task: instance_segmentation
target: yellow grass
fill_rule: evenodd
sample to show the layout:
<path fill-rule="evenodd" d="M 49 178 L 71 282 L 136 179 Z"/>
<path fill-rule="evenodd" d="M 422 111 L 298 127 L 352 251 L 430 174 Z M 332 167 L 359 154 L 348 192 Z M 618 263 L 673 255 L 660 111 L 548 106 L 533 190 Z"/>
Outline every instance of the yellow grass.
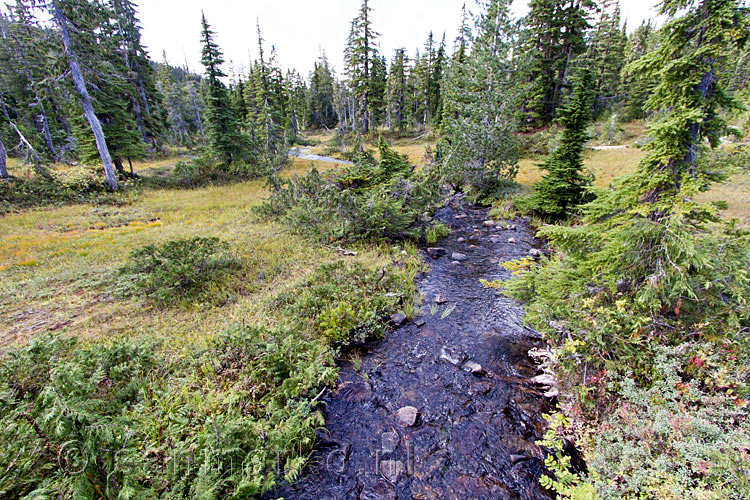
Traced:
<path fill-rule="evenodd" d="M 146 334 L 179 342 L 219 332 L 231 324 L 240 321 L 273 326 L 280 320 L 268 306 L 269 299 L 282 290 L 292 288 L 323 262 L 344 258 L 336 250 L 313 245 L 276 223 L 260 220 L 252 210 L 268 195 L 262 180 L 231 185 L 206 187 L 192 190 L 147 190 L 131 206 L 98 208 L 91 205 L 77 205 L 34 210 L 2 217 L 0 226 L 0 346 L 6 347 L 41 332 L 56 331 L 91 339 L 105 337 Z M 125 263 L 131 251 L 144 245 L 193 236 L 214 236 L 227 240 L 246 264 L 246 279 L 256 290 L 223 307 L 188 310 L 156 309 L 138 298 L 122 299 L 111 292 L 117 268 Z M 367 265 L 383 265 L 388 259 L 386 252 L 364 248 L 356 258 Z M 299 174 L 310 165 L 294 165 Z"/>

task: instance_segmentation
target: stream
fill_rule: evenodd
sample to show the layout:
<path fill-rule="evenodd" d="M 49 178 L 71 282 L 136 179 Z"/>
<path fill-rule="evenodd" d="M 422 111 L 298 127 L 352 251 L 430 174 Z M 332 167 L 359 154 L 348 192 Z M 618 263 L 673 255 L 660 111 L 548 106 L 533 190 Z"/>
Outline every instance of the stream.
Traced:
<path fill-rule="evenodd" d="M 319 155 L 311 153 L 312 147 L 297 147 L 289 150 L 289 155 L 300 158 L 306 160 L 322 162 L 329 163 L 334 163 L 344 165 L 351 165 L 354 164 L 350 161 L 342 160 L 326 156 Z"/>
<path fill-rule="evenodd" d="M 542 415 L 552 409 L 551 404 L 530 381 L 539 372 L 527 351 L 544 345 L 536 333 L 522 325 L 523 306 L 481 285 L 480 278 L 491 280 L 511 277 L 498 263 L 527 256 L 537 244 L 532 228 L 521 220 L 487 226 L 488 209 L 469 206 L 459 196 L 438 212 L 435 217 L 452 228 L 452 234 L 424 253 L 430 269 L 419 279 L 419 290 L 423 297 L 419 315 L 389 332 L 385 338 L 361 348 L 359 362 L 342 362 L 338 388 L 320 400 L 327 427 L 319 433 L 312 461 L 295 484 L 281 486 L 264 498 L 294 500 L 450 500 L 491 499 L 546 500 L 552 497 L 537 481 L 543 470 L 544 452 L 533 443 L 542 437 L 545 427 Z"/>

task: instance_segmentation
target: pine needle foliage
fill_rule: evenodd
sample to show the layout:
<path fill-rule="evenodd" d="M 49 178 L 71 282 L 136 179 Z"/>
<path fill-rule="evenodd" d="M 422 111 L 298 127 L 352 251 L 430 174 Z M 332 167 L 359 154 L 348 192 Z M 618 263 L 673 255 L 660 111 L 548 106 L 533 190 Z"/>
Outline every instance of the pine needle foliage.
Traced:
<path fill-rule="evenodd" d="M 408 239 L 417 240 L 423 239 L 431 226 L 429 215 L 439 202 L 441 193 L 434 168 L 422 173 L 415 173 L 407 158 L 393 151 L 382 136 L 379 141 L 380 161 L 376 160 L 371 154 L 362 152 L 356 155 L 354 163 L 338 173 L 322 174 L 314 168 L 307 176 L 294 178 L 283 184 L 277 180 L 272 194 L 260 210 L 265 215 L 281 219 L 297 231 L 323 242 L 339 241 L 344 242 L 366 241 L 371 242 Z"/>
<path fill-rule="evenodd" d="M 574 92 L 566 106 L 562 109 L 558 121 L 564 128 L 558 148 L 538 167 L 547 172 L 541 180 L 533 185 L 534 194 L 516 201 L 515 206 L 522 211 L 531 212 L 548 221 L 561 220 L 572 214 L 578 206 L 589 200 L 588 189 L 592 180 L 585 172 L 583 157 L 583 148 L 588 138 L 587 127 L 591 119 L 592 94 L 590 90 L 593 82 L 592 72 L 584 69 Z"/>
<path fill-rule="evenodd" d="M 669 1 L 661 3 L 661 12 L 674 18 L 664 27 L 661 46 L 632 65 L 629 71 L 642 73 L 658 81 L 646 106 L 662 115 L 651 128 L 653 139 L 646 147 L 649 152 L 635 173 L 618 179 L 610 189 L 597 190 L 597 199 L 583 208 L 583 222 L 573 227 L 548 226 L 541 230 L 557 254 L 510 286 L 516 296 L 529 300 L 528 321 L 570 349 L 567 368 L 575 369 L 575 359 L 596 367 L 633 372 L 642 383 L 650 379 L 654 346 L 678 343 L 697 336 L 732 337 L 750 326 L 750 279 L 750 235 L 718 217 L 717 210 L 723 204 L 702 204 L 694 197 L 725 177 L 724 173 L 713 169 L 714 163 L 704 161 L 704 144 L 717 145 L 726 128 L 719 110 L 736 105 L 720 85 L 721 63 L 730 47 L 744 44 L 748 33 L 745 13 L 737 0 Z"/>

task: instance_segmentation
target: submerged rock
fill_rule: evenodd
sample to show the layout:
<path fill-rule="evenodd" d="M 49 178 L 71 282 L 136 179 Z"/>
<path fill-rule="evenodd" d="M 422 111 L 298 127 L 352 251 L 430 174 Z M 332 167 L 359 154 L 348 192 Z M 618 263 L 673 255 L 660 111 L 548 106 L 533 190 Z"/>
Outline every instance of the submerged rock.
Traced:
<path fill-rule="evenodd" d="M 443 256 L 447 255 L 447 249 L 442 247 L 433 247 L 431 248 L 427 248 L 426 252 L 427 252 L 428 255 L 434 259 L 437 259 Z"/>
<path fill-rule="evenodd" d="M 467 260 L 468 257 L 464 254 L 459 252 L 453 252 L 452 256 L 452 260 L 454 261 L 458 261 L 459 262 Z"/>
<path fill-rule="evenodd" d="M 411 406 L 406 406 L 399 409 L 396 414 L 397 419 L 400 425 L 404 427 L 411 427 L 415 425 L 420 412 L 415 407 Z"/>

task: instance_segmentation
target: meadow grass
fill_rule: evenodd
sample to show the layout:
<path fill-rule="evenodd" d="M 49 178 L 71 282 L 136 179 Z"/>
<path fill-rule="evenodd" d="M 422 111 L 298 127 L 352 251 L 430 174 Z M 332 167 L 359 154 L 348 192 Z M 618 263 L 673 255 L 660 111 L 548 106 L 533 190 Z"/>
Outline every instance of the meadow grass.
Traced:
<path fill-rule="evenodd" d="M 4 216 L 0 224 L 0 341 L 4 347 L 26 340 L 36 333 L 55 331 L 90 339 L 123 335 L 147 335 L 162 338 L 188 339 L 217 333 L 238 321 L 273 327 L 282 321 L 266 304 L 274 295 L 304 280 L 318 265 L 343 258 L 335 250 L 310 243 L 277 223 L 259 219 L 253 209 L 269 194 L 263 180 L 185 190 L 165 189 L 144 191 L 134 203 L 122 207 L 75 205 L 30 210 Z M 227 241 L 244 263 L 243 276 L 248 292 L 223 307 L 197 307 L 191 310 L 161 309 L 140 298 L 121 299 L 112 292 L 111 284 L 116 280 L 116 270 L 126 262 L 131 251 L 144 246 L 194 236 L 215 236 Z M 386 253 L 377 248 L 363 248 L 357 257 L 345 257 L 359 261 L 368 267 L 383 266 L 388 260 Z M 283 174 L 303 173 L 311 166 L 309 161 L 295 161 Z M 169 162 L 165 160 L 164 165 L 138 164 L 138 172 L 166 167 Z M 317 164 L 320 169 L 334 168 L 331 164 Z"/>

